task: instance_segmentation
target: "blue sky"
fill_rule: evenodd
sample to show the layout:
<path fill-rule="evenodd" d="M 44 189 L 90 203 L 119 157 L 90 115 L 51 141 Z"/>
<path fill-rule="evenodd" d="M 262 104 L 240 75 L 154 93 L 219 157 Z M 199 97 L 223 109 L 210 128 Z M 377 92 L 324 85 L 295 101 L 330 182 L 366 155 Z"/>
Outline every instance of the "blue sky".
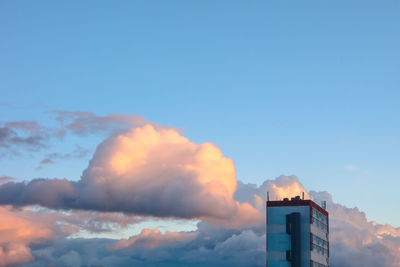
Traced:
<path fill-rule="evenodd" d="M 213 142 L 229 157 L 234 160 L 239 180 L 258 184 L 281 174 L 296 174 L 307 189 L 330 191 L 336 201 L 351 207 L 357 206 L 367 214 L 368 219 L 400 226 L 400 216 L 392 211 L 397 209 L 394 202 L 400 186 L 399 167 L 400 63 L 400 1 L 312 1 L 300 2 L 278 1 L 121 1 L 117 3 L 105 1 L 2 1 L 0 5 L 0 63 L 0 121 L 37 120 L 52 123 L 50 110 L 90 111 L 100 115 L 115 113 L 141 115 L 150 121 L 184 129 L 184 135 L 197 143 Z M 0 174 L 30 179 L 36 177 L 64 177 L 77 180 L 90 158 L 75 160 L 38 171 L 34 170 L 42 157 L 34 155 L 17 159 L 1 159 Z M 52 151 L 70 151 L 77 143 L 93 151 L 102 138 L 71 139 L 52 145 Z"/>

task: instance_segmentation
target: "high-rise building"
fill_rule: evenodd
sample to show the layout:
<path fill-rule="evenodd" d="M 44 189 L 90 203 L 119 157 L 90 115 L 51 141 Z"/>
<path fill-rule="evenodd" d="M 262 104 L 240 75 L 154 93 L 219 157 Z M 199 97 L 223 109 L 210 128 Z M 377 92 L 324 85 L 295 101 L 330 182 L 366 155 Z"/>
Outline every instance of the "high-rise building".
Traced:
<path fill-rule="evenodd" d="M 302 200 L 298 195 L 290 200 L 286 198 L 278 201 L 267 201 L 266 206 L 267 213 L 266 217 L 267 231 L 267 267 L 329 267 L 329 216 L 326 210 L 326 201 L 320 206 L 311 200 L 304 200 L 304 193 Z"/>

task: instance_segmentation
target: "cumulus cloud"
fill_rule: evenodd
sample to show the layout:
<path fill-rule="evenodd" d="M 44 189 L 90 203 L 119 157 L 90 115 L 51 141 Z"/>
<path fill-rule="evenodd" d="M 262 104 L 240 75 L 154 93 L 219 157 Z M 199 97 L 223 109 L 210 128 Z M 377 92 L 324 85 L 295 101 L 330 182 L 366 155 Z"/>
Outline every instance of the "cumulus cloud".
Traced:
<path fill-rule="evenodd" d="M 372 266 L 395 267 L 400 266 L 400 229 L 367 220 L 365 214 L 356 208 L 348 208 L 334 202 L 328 192 L 308 192 L 296 176 L 281 176 L 273 180 L 268 180 L 259 186 L 237 182 L 235 167 L 232 160 L 225 157 L 217 147 L 210 143 L 196 144 L 180 134 L 178 130 L 150 124 L 140 117 L 129 115 L 117 115 L 99 116 L 86 112 L 56 111 L 62 129 L 55 133 L 61 136 L 68 132 L 82 136 L 99 133 L 111 133 L 110 137 L 99 145 L 81 179 L 77 181 L 62 179 L 37 179 L 27 182 L 16 182 L 8 177 L 0 177 L 0 204 L 10 204 L 17 207 L 36 205 L 59 211 L 44 211 L 36 207 L 29 212 L 0 206 L 0 266 L 25 263 L 29 266 L 178 266 L 265 266 L 265 199 L 268 191 L 272 200 L 301 195 L 304 191 L 306 197 L 317 201 L 326 200 L 330 214 L 331 266 Z M 168 232 L 162 233 L 158 230 L 143 230 L 140 234 L 116 241 L 108 239 L 68 239 L 64 237 L 84 231 L 99 233 L 116 230 L 142 221 L 145 216 L 192 219 L 200 219 L 197 232 Z M 18 147 L 34 148 L 45 144 L 42 128 L 35 122 L 11 122 L 0 125 L 0 148 L 11 149 Z M 48 153 L 40 165 L 49 164 L 57 160 L 83 156 L 85 151 L 78 149 L 70 153 Z"/>
<path fill-rule="evenodd" d="M 310 198 L 319 204 L 322 200 L 327 201 L 327 205 L 330 216 L 330 226 L 331 266 L 366 266 L 370 267 L 377 266 L 382 266 L 389 267 L 400 266 L 400 228 L 395 228 L 389 225 L 383 225 L 366 219 L 366 215 L 357 208 L 348 208 L 344 206 L 333 202 L 332 197 L 329 193 L 311 191 L 308 193 L 296 176 L 281 176 L 273 180 L 267 180 L 259 187 L 255 185 L 239 183 L 239 187 L 235 194 L 235 198 L 241 201 L 249 201 L 256 207 L 261 207 L 257 204 L 259 198 L 265 199 L 266 192 L 270 192 L 270 199 L 274 200 L 299 195 L 305 191 L 306 198 Z"/>
<path fill-rule="evenodd" d="M 139 128 L 135 128 L 117 136 L 111 138 L 99 146 L 82 178 L 84 197 L 81 201 L 93 209 L 98 209 L 104 207 L 104 202 L 108 200 L 106 209 L 120 209 L 124 211 L 163 217 L 204 218 L 219 220 L 223 220 L 240 214 L 244 224 L 258 218 L 258 213 L 249 205 L 241 204 L 232 199 L 237 186 L 235 169 L 232 160 L 223 156 L 221 151 L 211 143 L 197 145 L 181 135 L 175 129 L 157 129 L 150 125 Z"/>
<path fill-rule="evenodd" d="M 248 202 L 250 203 L 259 210 L 263 212 L 265 211 L 265 201 L 267 196 L 267 192 L 269 192 L 270 200 L 281 200 L 284 198 L 290 198 L 296 196 L 301 196 L 304 191 L 305 199 L 310 197 L 306 190 L 300 182 L 297 176 L 286 176 L 282 175 L 273 180 L 266 180 L 261 186 L 257 186 L 253 184 L 245 184 L 241 182 L 238 183 L 238 187 L 235 193 L 235 199 L 241 202 Z"/>
<path fill-rule="evenodd" d="M 28 183 L 8 183 L 0 187 L 0 204 L 26 205 L 37 204 L 50 208 L 95 210 L 100 211 L 116 211 L 161 217 L 200 218 L 211 221 L 225 223 L 231 227 L 259 224 L 263 219 L 262 214 L 249 203 L 241 203 L 232 199 L 237 187 L 235 168 L 232 160 L 223 156 L 221 151 L 211 143 L 206 143 L 198 145 L 183 137 L 177 130 L 166 128 L 156 128 L 151 125 L 145 125 L 111 137 L 99 145 L 88 167 L 84 172 L 80 181 L 76 182 L 56 179 L 50 180 L 34 180 Z"/>
<path fill-rule="evenodd" d="M 373 221 L 368 221 L 364 212 L 360 212 L 358 208 L 348 208 L 342 205 L 333 202 L 332 197 L 329 193 L 325 192 L 316 193 L 318 192 L 311 191 L 310 193 L 317 203 L 323 200 L 327 201 L 328 210 L 330 214 L 330 231 L 331 253 L 331 262 L 333 266 L 347 266 L 351 267 L 360 266 L 385 266 L 389 267 L 400 266 L 400 228 L 395 228 L 392 226 L 379 224 Z"/>

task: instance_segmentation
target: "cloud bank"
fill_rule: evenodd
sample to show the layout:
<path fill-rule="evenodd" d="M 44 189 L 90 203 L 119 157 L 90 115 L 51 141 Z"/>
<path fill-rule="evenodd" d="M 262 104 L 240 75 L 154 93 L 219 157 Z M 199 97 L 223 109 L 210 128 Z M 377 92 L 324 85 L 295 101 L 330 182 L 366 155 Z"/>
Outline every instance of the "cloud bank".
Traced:
<path fill-rule="evenodd" d="M 266 192 L 270 192 L 270 200 L 304 194 L 316 201 L 326 200 L 330 217 L 331 266 L 374 266 L 393 267 L 400 266 L 400 229 L 367 220 L 365 214 L 356 208 L 348 208 L 334 202 L 331 195 L 326 192 L 307 191 L 296 176 L 281 176 L 275 179 L 266 181 L 260 186 L 238 182 L 233 161 L 226 156 L 212 143 L 195 144 L 175 129 L 150 124 L 140 117 L 120 115 L 97 116 L 91 113 L 57 111 L 62 131 L 57 133 L 61 136 L 68 132 L 78 135 L 94 134 L 107 131 L 112 134 L 98 146 L 87 168 L 78 182 L 65 179 L 35 179 L 28 182 L 17 182 L 8 176 L 0 177 L 0 204 L 13 206 L 0 206 L 0 266 L 18 265 L 31 266 L 232 266 L 265 266 L 265 204 Z M 149 217 L 162 218 L 199 219 L 197 230 L 192 232 L 176 232 L 145 229 L 140 233 L 119 240 L 83 238 L 68 238 L 82 231 L 97 233 L 117 231 L 131 225 L 136 225 Z M 42 132 L 38 123 L 25 123 L 2 124 L 6 130 L 0 131 L 0 146 L 10 147 L 12 138 L 28 138 Z M 48 154 L 46 159 L 53 160 L 82 155 L 78 153 Z"/>
<path fill-rule="evenodd" d="M 39 225 L 46 231 L 41 234 L 26 237 L 24 247 L 28 253 L 21 253 L 26 256 L 20 258 L 20 263 L 30 261 L 26 266 L 45 266 L 51 263 L 60 266 L 189 266 L 265 266 L 265 226 L 264 221 L 256 226 L 233 228 L 227 227 L 223 224 L 201 221 L 196 232 L 168 232 L 162 233 L 158 230 L 144 230 L 139 234 L 126 239 L 117 240 L 105 239 L 66 239 L 62 237 L 54 238 L 55 231 L 49 223 Z M 326 199 L 330 216 L 330 236 L 331 252 L 330 265 L 335 266 L 364 266 L 368 267 L 377 266 L 389 267 L 400 266 L 400 228 L 395 228 L 389 225 L 382 225 L 367 220 L 364 213 L 355 208 L 349 208 L 333 202 L 332 197 L 326 192 L 318 192 L 310 191 L 309 195 L 317 202 Z M 235 196 L 237 201 L 254 200 L 251 205 L 256 208 L 258 199 L 265 195 L 268 190 L 271 195 L 278 195 L 285 191 L 288 197 L 305 190 L 296 176 L 281 176 L 273 180 L 268 180 L 260 186 L 239 183 Z M 90 215 L 83 211 L 77 211 L 76 215 L 65 218 L 60 215 L 56 220 L 63 221 L 63 227 L 85 227 L 86 222 L 101 222 L 105 225 L 115 217 L 107 215 L 109 213 L 97 213 Z M 20 244 L 20 239 L 15 229 L 8 237 L 7 246 Z M 135 224 L 135 220 L 128 222 L 124 220 L 132 217 L 120 214 L 119 219 L 115 219 L 118 224 L 122 225 L 130 223 Z M 18 229 L 26 229 L 26 224 L 8 223 Z M 13 211 L 1 209 L 0 215 L 7 214 Z M 7 258 L 2 256 L 3 262 Z"/>

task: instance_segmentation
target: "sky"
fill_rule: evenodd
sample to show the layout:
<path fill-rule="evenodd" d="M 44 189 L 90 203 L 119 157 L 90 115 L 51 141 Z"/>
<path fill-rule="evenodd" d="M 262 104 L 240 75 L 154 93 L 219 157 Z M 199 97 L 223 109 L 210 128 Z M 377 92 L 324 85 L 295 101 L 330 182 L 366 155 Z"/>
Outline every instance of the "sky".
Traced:
<path fill-rule="evenodd" d="M 364 222 L 400 228 L 400 217 L 395 200 L 400 186 L 399 167 L 400 63 L 400 2 L 391 0 L 383 2 L 369 1 L 173 1 L 1 1 L 0 6 L 0 124 L 0 177 L 11 177 L 7 181 L 30 181 L 37 178 L 63 179 L 61 193 L 67 187 L 80 196 L 82 183 L 88 184 L 84 194 L 91 195 L 98 174 L 90 172 L 105 162 L 111 162 L 119 149 L 130 155 L 118 140 L 119 135 L 136 145 L 144 132 L 159 140 L 155 149 L 169 148 L 171 135 L 190 156 L 183 158 L 176 153 L 167 157 L 214 173 L 211 167 L 194 159 L 202 156 L 202 148 L 229 167 L 225 194 L 216 193 L 215 201 L 222 196 L 228 198 L 234 215 L 246 211 L 250 221 L 236 223 L 235 227 L 242 227 L 257 217 L 256 210 L 231 197 L 235 191 L 231 186 L 240 180 L 239 187 L 249 183 L 260 189 L 267 180 L 278 182 L 277 176 L 291 177 L 307 191 L 327 191 L 339 207 L 357 207 L 366 217 Z M 126 207 L 119 200 L 105 210 L 100 200 L 83 199 L 74 207 L 56 198 L 44 200 L 35 196 L 0 200 L 4 204 L 23 205 L 40 205 L 48 209 L 82 209 L 101 213 L 108 212 L 137 213 L 156 221 L 170 216 L 186 220 L 191 230 L 197 222 L 208 224 L 217 223 L 228 229 L 221 216 L 205 212 L 202 205 L 185 207 L 195 213 L 165 212 L 162 206 L 143 208 L 147 196 L 139 193 L 143 198 L 133 204 L 136 208 Z M 205 231 L 196 236 L 172 235 L 161 240 L 198 240 Z M 126 181 L 118 169 L 106 170 L 105 178 L 112 174 Z M 181 223 L 168 222 L 171 230 L 186 229 Z M 58 231 L 53 229 L 39 238 L 52 239 Z M 31 247 L 35 259 L 41 253 Z M 156 154 L 151 164 L 156 164 L 160 156 Z M 203 195 L 196 196 L 191 202 L 196 203 Z M 64 243 L 53 246 L 65 250 Z M 130 222 L 131 233 L 138 234 Z M 143 144 L 143 151 L 151 149 Z"/>

